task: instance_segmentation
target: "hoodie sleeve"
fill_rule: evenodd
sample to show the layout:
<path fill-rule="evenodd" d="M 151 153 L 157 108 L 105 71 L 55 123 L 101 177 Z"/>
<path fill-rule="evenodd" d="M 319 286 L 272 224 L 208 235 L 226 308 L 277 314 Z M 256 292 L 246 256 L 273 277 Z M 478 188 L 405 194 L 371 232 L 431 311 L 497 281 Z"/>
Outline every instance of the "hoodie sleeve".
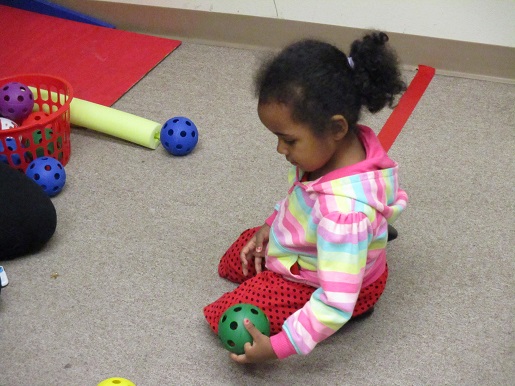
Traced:
<path fill-rule="evenodd" d="M 281 359 L 295 353 L 302 354 L 307 354 L 312 351 L 316 344 L 330 336 L 343 326 L 351 317 L 361 288 L 366 266 L 368 246 L 372 237 L 372 229 L 370 221 L 364 213 L 354 213 L 346 214 L 333 212 L 322 218 L 318 225 L 317 238 L 317 273 L 319 278 L 320 286 L 313 294 L 305 306 L 286 319 L 282 332 L 272 337 L 271 341 L 275 352 Z"/>
<path fill-rule="evenodd" d="M 274 211 L 265 221 L 266 224 L 270 226 L 272 226 L 273 220 L 274 222 L 276 215 L 277 217 L 277 210 L 274 210 Z"/>

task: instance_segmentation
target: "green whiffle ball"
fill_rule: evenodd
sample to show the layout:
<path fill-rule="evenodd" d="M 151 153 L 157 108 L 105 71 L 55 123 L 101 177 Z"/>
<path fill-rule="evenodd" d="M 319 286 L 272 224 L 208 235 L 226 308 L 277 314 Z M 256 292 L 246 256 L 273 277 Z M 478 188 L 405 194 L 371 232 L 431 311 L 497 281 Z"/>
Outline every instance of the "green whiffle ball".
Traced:
<path fill-rule="evenodd" d="M 244 353 L 244 347 L 245 343 L 254 341 L 244 325 L 244 319 L 249 319 L 259 331 L 265 335 L 270 336 L 270 327 L 268 319 L 261 309 L 251 304 L 246 304 L 242 303 L 233 306 L 226 310 L 219 321 L 218 330 L 218 335 L 224 347 L 228 350 L 239 355 Z"/>
<path fill-rule="evenodd" d="M 43 137 L 42 130 L 40 129 L 33 132 L 33 142 L 36 144 L 40 144 L 42 141 Z M 45 138 L 46 140 L 50 140 L 51 139 L 53 135 L 53 130 L 52 132 L 51 128 L 45 128 L 44 130 L 45 134 Z"/>

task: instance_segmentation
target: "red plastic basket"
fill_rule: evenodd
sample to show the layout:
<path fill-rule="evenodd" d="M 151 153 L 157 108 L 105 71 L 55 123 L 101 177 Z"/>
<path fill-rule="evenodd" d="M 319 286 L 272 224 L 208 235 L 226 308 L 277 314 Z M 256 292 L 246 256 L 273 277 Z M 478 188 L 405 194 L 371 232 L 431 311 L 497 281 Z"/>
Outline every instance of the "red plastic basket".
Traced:
<path fill-rule="evenodd" d="M 24 171 L 33 159 L 46 156 L 52 157 L 60 161 L 62 165 L 66 165 L 70 157 L 71 152 L 70 139 L 70 104 L 73 98 L 73 91 L 71 85 L 65 80 L 57 77 L 41 74 L 24 74 L 0 79 L 0 87 L 10 82 L 19 82 L 30 87 L 33 93 L 35 102 L 33 111 L 41 111 L 48 114 L 37 122 L 15 128 L 0 131 L 0 161 L 8 164 L 13 168 Z"/>

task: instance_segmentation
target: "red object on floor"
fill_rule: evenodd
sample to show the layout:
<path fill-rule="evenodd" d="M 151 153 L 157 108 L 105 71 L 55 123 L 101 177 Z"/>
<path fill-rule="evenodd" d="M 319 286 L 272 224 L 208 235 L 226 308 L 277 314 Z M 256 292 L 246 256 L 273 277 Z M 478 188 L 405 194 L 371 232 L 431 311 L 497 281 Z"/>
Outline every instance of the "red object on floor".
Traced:
<path fill-rule="evenodd" d="M 435 69 L 431 67 L 419 64 L 418 71 L 405 92 L 400 99 L 397 105 L 379 133 L 378 138 L 385 151 L 388 152 L 421 98 L 435 74 Z"/>
<path fill-rule="evenodd" d="M 5 6 L 0 6 L 0 13 L 2 17 L 2 29 L 0 35 L 1 57 L 0 78 L 21 74 L 39 73 L 61 77 L 70 83 L 77 98 L 107 106 L 111 106 L 115 102 L 167 56 L 180 45 L 180 41 L 146 35 L 71 21 Z"/>

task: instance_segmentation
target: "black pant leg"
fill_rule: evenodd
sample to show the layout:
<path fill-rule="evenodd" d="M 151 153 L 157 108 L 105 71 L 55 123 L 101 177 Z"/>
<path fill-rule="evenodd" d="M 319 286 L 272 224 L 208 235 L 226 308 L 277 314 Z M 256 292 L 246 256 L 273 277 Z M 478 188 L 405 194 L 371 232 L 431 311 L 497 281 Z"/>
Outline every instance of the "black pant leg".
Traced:
<path fill-rule="evenodd" d="M 57 219 L 55 208 L 51 200 L 37 184 L 22 173 L 0 162 L 0 260 L 8 259 L 37 251 L 52 237 L 56 229 Z"/>
<path fill-rule="evenodd" d="M 388 237 L 387 241 L 391 241 L 394 240 L 398 237 L 398 233 L 396 229 L 391 225 L 388 224 Z"/>

